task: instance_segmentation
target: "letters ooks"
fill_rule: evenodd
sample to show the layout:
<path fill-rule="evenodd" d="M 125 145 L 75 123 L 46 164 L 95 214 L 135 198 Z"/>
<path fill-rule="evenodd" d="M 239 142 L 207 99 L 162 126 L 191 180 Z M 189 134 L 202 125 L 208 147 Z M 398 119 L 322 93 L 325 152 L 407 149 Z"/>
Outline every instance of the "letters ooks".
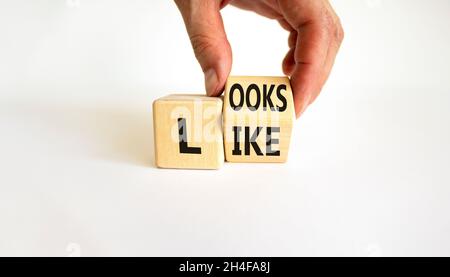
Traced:
<path fill-rule="evenodd" d="M 259 109 L 262 101 L 262 108 L 265 112 L 268 108 L 272 111 L 284 112 L 287 107 L 287 101 L 285 97 L 282 93 L 282 91 L 286 91 L 286 85 L 282 84 L 278 85 L 276 92 L 276 96 L 282 104 L 281 106 L 275 106 L 272 100 L 272 94 L 274 91 L 275 87 L 274 83 L 269 85 L 265 84 L 263 86 L 262 94 L 259 87 L 255 84 L 250 84 L 247 88 L 245 92 L 241 84 L 236 83 L 231 86 L 229 95 L 229 99 L 230 105 L 233 110 L 238 111 L 243 107 L 245 103 L 249 110 L 254 111 Z M 253 91 L 255 93 L 256 99 L 255 103 L 251 104 L 251 96 Z M 234 96 L 237 92 L 239 96 L 239 101 L 237 104 L 234 100 Z"/>

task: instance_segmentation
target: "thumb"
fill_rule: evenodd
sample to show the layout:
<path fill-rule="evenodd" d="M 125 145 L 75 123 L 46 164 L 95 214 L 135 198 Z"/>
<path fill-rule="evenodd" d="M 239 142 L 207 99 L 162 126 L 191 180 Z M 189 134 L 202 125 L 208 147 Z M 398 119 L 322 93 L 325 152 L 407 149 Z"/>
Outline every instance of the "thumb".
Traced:
<path fill-rule="evenodd" d="M 226 36 L 220 11 L 221 5 L 223 4 L 221 0 L 175 0 L 176 3 L 182 15 L 197 59 L 205 75 L 205 87 L 206 91 L 209 96 L 218 96 L 222 91 L 229 74 L 231 70 L 232 58 L 231 48 Z"/>

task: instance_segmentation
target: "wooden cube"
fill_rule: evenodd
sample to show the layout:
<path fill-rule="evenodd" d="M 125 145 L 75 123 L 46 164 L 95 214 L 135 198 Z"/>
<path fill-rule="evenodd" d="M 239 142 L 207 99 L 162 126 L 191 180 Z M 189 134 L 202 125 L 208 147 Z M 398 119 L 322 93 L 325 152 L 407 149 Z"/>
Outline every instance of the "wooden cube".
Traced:
<path fill-rule="evenodd" d="M 154 138 L 155 138 L 155 161 L 157 166 L 163 168 L 209 169 L 217 169 L 221 167 L 224 161 L 224 155 L 222 125 L 222 110 L 223 102 L 221 98 L 209 97 L 204 95 L 174 94 L 156 100 L 153 104 Z"/>
<path fill-rule="evenodd" d="M 227 81 L 225 88 L 223 113 L 224 121 L 224 134 L 225 156 L 226 160 L 230 162 L 285 162 L 287 159 L 293 123 L 295 117 L 295 113 L 291 88 L 289 78 L 285 77 L 270 77 L 230 76 Z"/>

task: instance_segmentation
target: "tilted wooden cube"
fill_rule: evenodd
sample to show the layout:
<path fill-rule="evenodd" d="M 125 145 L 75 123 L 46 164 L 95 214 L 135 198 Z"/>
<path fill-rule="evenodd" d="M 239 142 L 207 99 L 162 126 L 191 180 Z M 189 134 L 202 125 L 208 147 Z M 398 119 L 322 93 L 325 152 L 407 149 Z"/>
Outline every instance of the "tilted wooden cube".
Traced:
<path fill-rule="evenodd" d="M 285 162 L 287 159 L 293 122 L 295 118 L 293 99 L 289 78 L 285 77 L 270 77 L 230 76 L 227 81 L 225 88 L 223 114 L 225 155 L 226 161 L 233 162 Z"/>
<path fill-rule="evenodd" d="M 157 166 L 163 168 L 209 169 L 217 169 L 221 167 L 224 161 L 224 155 L 222 125 L 222 110 L 223 104 L 222 99 L 214 97 L 209 97 L 202 95 L 174 94 L 156 100 L 153 104 L 154 138 L 155 138 L 155 161 Z"/>

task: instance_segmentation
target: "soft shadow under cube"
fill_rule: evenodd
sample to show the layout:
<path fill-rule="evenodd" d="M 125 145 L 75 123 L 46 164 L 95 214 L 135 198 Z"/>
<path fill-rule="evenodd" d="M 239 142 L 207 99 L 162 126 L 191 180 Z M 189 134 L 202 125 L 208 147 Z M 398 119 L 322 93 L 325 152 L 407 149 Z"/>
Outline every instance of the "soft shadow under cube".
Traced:
<path fill-rule="evenodd" d="M 293 122 L 295 120 L 293 98 L 289 78 L 285 77 L 270 77 L 230 76 L 227 81 L 225 88 L 223 113 L 225 157 L 228 162 L 285 162 L 287 159 Z"/>
<path fill-rule="evenodd" d="M 222 125 L 222 109 L 223 103 L 220 98 L 203 96 L 205 95 L 174 94 L 163 97 L 154 101 L 153 106 L 154 135 L 155 139 L 155 161 L 157 166 L 163 168 L 209 169 L 217 169 L 221 167 L 224 161 L 224 155 Z"/>

